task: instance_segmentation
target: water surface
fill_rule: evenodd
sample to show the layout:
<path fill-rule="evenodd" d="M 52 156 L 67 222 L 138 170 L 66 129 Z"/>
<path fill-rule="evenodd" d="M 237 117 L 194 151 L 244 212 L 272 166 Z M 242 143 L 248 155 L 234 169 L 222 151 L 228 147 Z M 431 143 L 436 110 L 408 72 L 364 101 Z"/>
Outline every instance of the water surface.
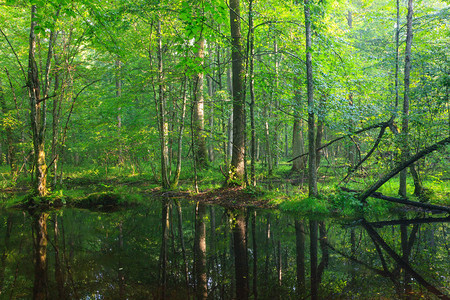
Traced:
<path fill-rule="evenodd" d="M 232 211 L 219 207 L 184 203 L 179 207 L 175 201 L 150 200 L 152 205 L 108 213 L 68 208 L 48 213 L 31 213 L 14 210 L 0 211 L 0 299 L 202 299 L 361 299 L 428 299 L 447 298 L 450 294 L 450 255 L 449 218 L 424 214 L 411 214 L 400 216 L 385 216 L 384 220 L 371 220 L 345 221 L 333 219 L 318 220 L 284 214 L 277 211 L 251 209 Z"/>

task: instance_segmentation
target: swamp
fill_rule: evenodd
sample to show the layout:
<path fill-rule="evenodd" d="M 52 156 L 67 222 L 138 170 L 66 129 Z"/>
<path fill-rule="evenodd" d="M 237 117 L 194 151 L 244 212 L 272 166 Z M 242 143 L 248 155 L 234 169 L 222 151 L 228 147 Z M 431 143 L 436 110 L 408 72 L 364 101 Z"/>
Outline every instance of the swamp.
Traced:
<path fill-rule="evenodd" d="M 450 299 L 450 43 L 450 4 L 448 0 L 113 0 L 0 0 L 0 299 L 352 299 Z"/>

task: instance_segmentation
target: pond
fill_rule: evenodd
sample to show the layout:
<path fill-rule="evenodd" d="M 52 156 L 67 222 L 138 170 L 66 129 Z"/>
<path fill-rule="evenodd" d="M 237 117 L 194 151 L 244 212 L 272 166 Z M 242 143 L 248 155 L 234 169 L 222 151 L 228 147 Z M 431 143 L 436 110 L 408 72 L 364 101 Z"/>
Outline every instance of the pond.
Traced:
<path fill-rule="evenodd" d="M 422 299 L 447 299 L 450 294 L 450 258 L 449 217 L 419 213 L 406 213 L 400 216 L 385 216 L 385 220 L 367 220 L 347 221 L 332 219 L 319 220 L 293 216 L 274 210 L 245 209 L 231 211 L 221 207 L 169 200 L 149 200 L 150 205 L 112 212 L 100 212 L 67 208 L 47 213 L 10 210 L 0 211 L 0 299 L 233 299 L 397 299 L 401 298 Z"/>

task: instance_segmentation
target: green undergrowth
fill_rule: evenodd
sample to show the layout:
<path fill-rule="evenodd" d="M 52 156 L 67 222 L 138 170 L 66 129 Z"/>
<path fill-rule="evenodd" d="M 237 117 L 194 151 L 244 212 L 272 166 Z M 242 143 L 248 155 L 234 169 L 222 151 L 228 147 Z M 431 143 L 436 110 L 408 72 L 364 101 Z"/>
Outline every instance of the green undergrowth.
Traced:
<path fill-rule="evenodd" d="M 280 210 L 291 213 L 308 216 L 314 215 L 318 217 L 331 216 L 341 218 L 347 218 L 352 219 L 370 215 L 381 215 L 389 213 L 395 210 L 399 206 L 393 203 L 382 200 L 369 198 L 366 204 L 363 203 L 352 193 L 341 191 L 336 192 L 330 192 L 326 194 L 322 194 L 317 197 L 309 197 L 303 194 L 295 197 L 291 197 L 280 203 L 279 206 Z"/>

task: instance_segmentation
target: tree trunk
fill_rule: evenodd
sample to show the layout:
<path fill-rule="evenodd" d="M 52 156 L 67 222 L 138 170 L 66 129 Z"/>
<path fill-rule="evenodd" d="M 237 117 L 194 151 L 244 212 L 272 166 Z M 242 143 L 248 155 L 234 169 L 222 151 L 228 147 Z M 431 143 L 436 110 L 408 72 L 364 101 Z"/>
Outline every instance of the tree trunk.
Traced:
<path fill-rule="evenodd" d="M 159 19 L 157 25 L 158 45 L 157 49 L 158 69 L 158 97 L 157 101 L 158 111 L 159 114 L 158 119 L 160 142 L 161 164 L 161 176 L 163 188 L 169 188 L 170 184 L 168 172 L 169 165 L 168 164 L 168 148 L 167 144 L 168 132 L 168 128 L 166 120 L 166 110 L 165 91 L 163 70 L 162 43 L 161 22 Z"/>
<path fill-rule="evenodd" d="M 187 91 L 187 78 L 184 78 L 183 90 L 183 94 L 182 99 L 183 99 L 182 108 L 182 114 L 180 119 L 178 136 L 177 151 L 177 163 L 173 181 L 171 184 L 172 188 L 174 188 L 178 186 L 178 184 L 181 172 L 182 154 L 182 145 L 184 126 L 185 117 L 186 113 Z"/>
<path fill-rule="evenodd" d="M 278 72 L 279 68 L 278 53 L 278 45 L 277 40 L 278 39 L 274 38 L 274 50 L 275 68 L 274 85 L 272 93 L 272 104 L 275 111 L 271 117 L 274 118 L 274 131 L 273 142 L 274 140 L 272 153 L 273 155 L 273 160 L 275 168 L 277 168 L 279 163 L 280 143 L 280 127 L 281 123 L 278 117 L 278 112 L 280 107 L 278 96 L 278 90 L 279 80 Z"/>
<path fill-rule="evenodd" d="M 404 86 L 404 93 L 403 110 L 402 121 L 401 144 L 401 149 L 402 157 L 409 158 L 410 154 L 409 139 L 409 113 L 410 91 L 410 83 L 411 61 L 411 53 L 413 33 L 412 30 L 413 8 L 413 0 L 408 0 L 407 29 L 406 41 L 405 56 Z M 407 170 L 405 169 L 400 172 L 400 177 L 399 196 L 406 198 L 406 184 Z M 421 183 L 415 169 L 411 172 L 414 177 L 415 191 L 419 195 L 422 191 Z M 410 169 L 413 169 L 415 165 L 411 165 Z"/>
<path fill-rule="evenodd" d="M 273 171 L 273 158 L 271 148 L 271 144 L 269 126 L 268 120 L 269 118 L 268 114 L 267 107 L 264 107 L 263 112 L 265 119 L 265 143 L 266 141 L 265 150 L 265 155 L 267 163 L 268 171 L 268 176 L 272 175 Z"/>
<path fill-rule="evenodd" d="M 203 94 L 204 76 L 203 70 L 204 60 L 204 48 L 205 42 L 203 37 L 200 37 L 196 43 L 197 50 L 196 55 L 197 63 L 200 70 L 194 77 L 194 93 L 193 106 L 194 104 L 193 113 L 194 111 L 193 118 L 194 129 L 193 127 L 195 157 L 197 164 L 198 168 L 202 169 L 206 166 L 207 162 L 207 151 L 205 139 L 204 128 L 204 98 Z"/>
<path fill-rule="evenodd" d="M 37 26 L 36 17 L 37 9 L 36 5 L 32 5 L 31 10 L 31 20 L 29 44 L 28 79 L 27 85 L 28 89 L 31 109 L 30 116 L 31 120 L 32 136 L 34 155 L 33 165 L 34 169 L 33 185 L 35 194 L 42 197 L 48 195 L 47 182 L 47 167 L 45 159 L 45 131 L 46 117 L 45 100 L 41 101 L 39 77 L 37 65 L 35 57 L 36 47 L 36 42 L 35 27 Z"/>
<path fill-rule="evenodd" d="M 309 156 L 308 175 L 309 195 L 315 197 L 318 195 L 317 184 L 316 151 L 315 144 L 315 119 L 314 110 L 313 87 L 312 55 L 311 54 L 312 49 L 311 38 L 311 26 L 310 7 L 309 0 L 304 0 L 305 27 L 306 47 L 306 62 L 307 84 L 308 113 L 308 142 Z"/>
<path fill-rule="evenodd" d="M 251 185 L 256 186 L 256 173 L 255 169 L 256 161 L 256 139 L 255 116 L 255 108 L 254 73 L 254 39 L 253 16 L 253 0 L 249 0 L 249 19 L 250 41 L 249 60 L 250 64 L 249 75 L 250 103 L 250 112 L 251 134 L 251 158 L 250 181 Z"/>
<path fill-rule="evenodd" d="M 228 181 L 240 185 L 244 184 L 244 170 L 245 142 L 245 105 L 243 81 L 244 77 L 242 39 L 241 35 L 240 12 L 239 0 L 229 0 L 230 14 L 230 20 L 232 44 L 232 62 L 233 84 L 233 144 L 231 166 L 231 170 Z"/>
<path fill-rule="evenodd" d="M 120 102 L 120 99 L 122 95 L 122 63 L 120 59 L 116 59 L 115 62 L 115 79 L 116 97 L 118 102 Z M 117 118 L 118 142 L 118 162 L 120 166 L 124 163 L 123 152 L 123 148 L 121 136 L 122 124 L 121 106 L 118 107 Z"/>
<path fill-rule="evenodd" d="M 213 137 L 215 124 L 214 115 L 214 98 L 213 100 L 214 92 L 213 81 L 210 77 L 206 77 L 208 78 L 207 83 L 208 81 L 208 91 L 210 104 L 209 115 L 209 127 L 210 131 L 208 141 L 208 152 L 209 162 L 213 162 L 215 158 L 214 147 L 214 135 Z"/>
<path fill-rule="evenodd" d="M 321 145 L 321 141 L 323 137 L 324 133 L 324 122 L 321 118 L 320 120 L 319 118 L 316 131 L 316 140 L 315 138 L 316 149 L 319 149 Z M 320 165 L 321 158 L 322 154 L 322 150 L 316 150 L 316 168 L 319 169 Z"/>

